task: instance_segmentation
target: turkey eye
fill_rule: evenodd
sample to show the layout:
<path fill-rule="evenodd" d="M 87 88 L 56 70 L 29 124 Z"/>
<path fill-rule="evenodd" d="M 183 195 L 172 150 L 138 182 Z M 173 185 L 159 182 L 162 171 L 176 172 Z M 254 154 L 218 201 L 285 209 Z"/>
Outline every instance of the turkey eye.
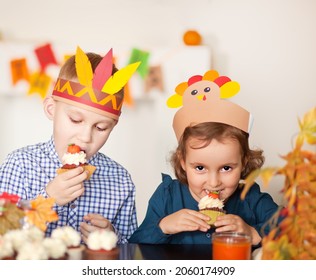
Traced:
<path fill-rule="evenodd" d="M 191 90 L 191 95 L 195 95 L 199 92 L 197 90 L 193 90 L 192 92 Z"/>
<path fill-rule="evenodd" d="M 204 90 L 204 92 L 209 92 L 210 91 L 210 87 L 206 87 Z"/>

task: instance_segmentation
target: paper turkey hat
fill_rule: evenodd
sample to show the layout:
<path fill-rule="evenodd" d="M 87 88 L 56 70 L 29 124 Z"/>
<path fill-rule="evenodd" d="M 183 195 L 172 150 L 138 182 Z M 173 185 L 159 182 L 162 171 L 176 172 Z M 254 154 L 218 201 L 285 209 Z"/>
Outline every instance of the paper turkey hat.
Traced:
<path fill-rule="evenodd" d="M 206 72 L 203 76 L 199 75 L 193 76 L 186 82 L 180 83 L 175 89 L 175 94 L 169 97 L 167 101 L 167 106 L 171 108 L 176 108 L 181 107 L 176 113 L 173 120 L 173 128 L 178 141 L 179 141 L 186 127 L 195 125 L 206 122 L 217 122 L 227 124 L 238 128 L 249 134 L 253 120 L 251 115 L 248 111 L 236 104 L 225 99 L 233 96 L 239 92 L 240 87 L 238 83 L 225 76 L 219 76 L 219 72 L 212 70 Z"/>
<path fill-rule="evenodd" d="M 75 56 L 75 64 L 78 82 L 58 78 L 53 91 L 52 96 L 55 100 L 61 101 L 96 113 L 110 117 L 116 120 L 118 120 L 121 113 L 121 109 L 123 101 L 123 95 L 116 95 L 126 84 L 138 67 L 140 62 L 133 63 L 119 70 L 112 75 L 113 65 L 113 58 L 112 49 L 110 49 L 100 62 L 93 73 L 91 64 L 86 54 L 78 47 Z"/>

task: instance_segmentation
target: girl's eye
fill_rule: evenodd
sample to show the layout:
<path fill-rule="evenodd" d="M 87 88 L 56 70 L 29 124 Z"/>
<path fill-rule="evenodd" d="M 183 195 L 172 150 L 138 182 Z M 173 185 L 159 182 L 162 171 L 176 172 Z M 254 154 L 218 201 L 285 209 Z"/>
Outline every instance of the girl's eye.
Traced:
<path fill-rule="evenodd" d="M 224 171 L 228 171 L 231 170 L 231 167 L 229 166 L 225 166 L 221 169 Z"/>
<path fill-rule="evenodd" d="M 197 90 L 193 90 L 192 92 L 191 90 L 191 95 L 195 95 L 199 92 Z"/>
<path fill-rule="evenodd" d="M 210 91 L 210 87 L 206 87 L 204 90 L 204 92 L 209 92 Z"/>
<path fill-rule="evenodd" d="M 202 166 L 197 166 L 194 168 L 198 171 L 203 171 L 204 169 L 204 167 Z"/>

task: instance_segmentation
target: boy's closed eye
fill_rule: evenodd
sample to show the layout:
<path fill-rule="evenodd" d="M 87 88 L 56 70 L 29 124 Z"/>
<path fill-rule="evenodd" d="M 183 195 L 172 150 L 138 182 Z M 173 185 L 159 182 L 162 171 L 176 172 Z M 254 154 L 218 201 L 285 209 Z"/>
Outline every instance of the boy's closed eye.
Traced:
<path fill-rule="evenodd" d="M 107 127 L 96 126 L 96 128 L 97 130 L 103 132 L 101 131 L 105 131 L 109 128 Z"/>
<path fill-rule="evenodd" d="M 71 122 L 77 124 L 77 123 L 81 123 L 81 120 L 80 119 L 70 118 L 72 117 L 69 118 Z"/>

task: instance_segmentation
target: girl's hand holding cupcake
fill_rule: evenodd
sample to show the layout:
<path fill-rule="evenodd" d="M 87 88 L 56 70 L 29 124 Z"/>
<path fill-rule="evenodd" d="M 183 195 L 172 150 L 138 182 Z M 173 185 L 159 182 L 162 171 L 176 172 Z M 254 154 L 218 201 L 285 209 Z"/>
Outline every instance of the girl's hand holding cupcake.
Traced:
<path fill-rule="evenodd" d="M 210 218 L 196 211 L 189 209 L 182 209 L 167 216 L 160 221 L 159 226 L 165 234 L 175 234 L 180 232 L 189 231 L 194 231 L 198 230 L 206 232 L 210 227 L 207 222 Z"/>

